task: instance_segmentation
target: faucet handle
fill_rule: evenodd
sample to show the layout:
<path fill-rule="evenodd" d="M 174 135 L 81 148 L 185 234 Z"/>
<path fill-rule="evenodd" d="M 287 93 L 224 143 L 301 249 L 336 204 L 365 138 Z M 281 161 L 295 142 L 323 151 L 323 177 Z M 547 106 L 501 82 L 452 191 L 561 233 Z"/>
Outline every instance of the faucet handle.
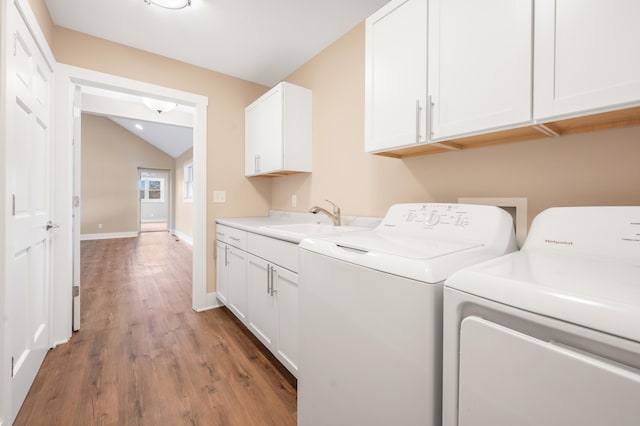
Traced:
<path fill-rule="evenodd" d="M 334 203 L 331 201 L 327 199 L 325 201 L 329 203 L 333 206 L 333 212 L 334 214 L 338 214 L 340 212 L 340 208 Z"/>

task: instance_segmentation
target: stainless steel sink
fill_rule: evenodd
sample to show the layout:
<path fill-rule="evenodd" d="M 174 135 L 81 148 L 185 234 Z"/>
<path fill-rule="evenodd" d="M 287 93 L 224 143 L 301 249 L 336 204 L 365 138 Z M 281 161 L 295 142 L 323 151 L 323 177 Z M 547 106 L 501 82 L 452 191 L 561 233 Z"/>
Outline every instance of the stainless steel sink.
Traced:
<path fill-rule="evenodd" d="M 302 224 L 295 224 L 277 225 L 267 226 L 263 227 L 277 232 L 282 232 L 304 236 L 327 234 L 329 234 L 347 231 L 353 231 L 366 230 L 370 228 L 355 226 L 335 226 L 331 224 L 304 223 Z"/>

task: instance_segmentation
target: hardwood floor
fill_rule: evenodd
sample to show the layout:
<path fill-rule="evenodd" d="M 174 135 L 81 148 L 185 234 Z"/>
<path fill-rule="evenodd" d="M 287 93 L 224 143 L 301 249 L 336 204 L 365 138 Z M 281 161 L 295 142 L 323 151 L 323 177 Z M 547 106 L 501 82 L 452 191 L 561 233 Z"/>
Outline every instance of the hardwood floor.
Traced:
<path fill-rule="evenodd" d="M 140 223 L 140 232 L 160 232 L 162 231 L 167 232 L 167 222 L 148 222 L 144 223 Z"/>
<path fill-rule="evenodd" d="M 296 397 L 295 382 L 237 321 L 225 307 L 196 314 L 191 308 L 191 247 L 167 233 L 144 233 L 138 238 L 86 241 L 82 243 L 82 327 L 69 342 L 50 351 L 15 422 L 19 425 L 296 425 Z"/>

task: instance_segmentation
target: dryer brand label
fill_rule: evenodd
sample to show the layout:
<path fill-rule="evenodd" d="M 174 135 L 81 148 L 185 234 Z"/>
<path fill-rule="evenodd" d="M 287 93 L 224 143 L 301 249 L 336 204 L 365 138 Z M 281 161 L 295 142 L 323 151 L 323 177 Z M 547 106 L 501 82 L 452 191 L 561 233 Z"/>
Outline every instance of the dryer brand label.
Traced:
<path fill-rule="evenodd" d="M 573 241 L 563 241 L 555 240 L 545 239 L 545 243 L 555 245 L 567 246 L 571 246 L 574 244 Z"/>

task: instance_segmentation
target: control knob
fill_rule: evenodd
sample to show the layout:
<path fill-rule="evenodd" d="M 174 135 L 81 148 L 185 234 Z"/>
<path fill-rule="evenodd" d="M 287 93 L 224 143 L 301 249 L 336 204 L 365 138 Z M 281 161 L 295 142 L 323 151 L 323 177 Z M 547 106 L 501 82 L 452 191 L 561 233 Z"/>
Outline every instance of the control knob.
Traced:
<path fill-rule="evenodd" d="M 436 212 L 432 212 L 426 217 L 425 221 L 425 225 L 430 226 L 434 226 L 438 224 L 440 220 L 440 215 Z"/>

